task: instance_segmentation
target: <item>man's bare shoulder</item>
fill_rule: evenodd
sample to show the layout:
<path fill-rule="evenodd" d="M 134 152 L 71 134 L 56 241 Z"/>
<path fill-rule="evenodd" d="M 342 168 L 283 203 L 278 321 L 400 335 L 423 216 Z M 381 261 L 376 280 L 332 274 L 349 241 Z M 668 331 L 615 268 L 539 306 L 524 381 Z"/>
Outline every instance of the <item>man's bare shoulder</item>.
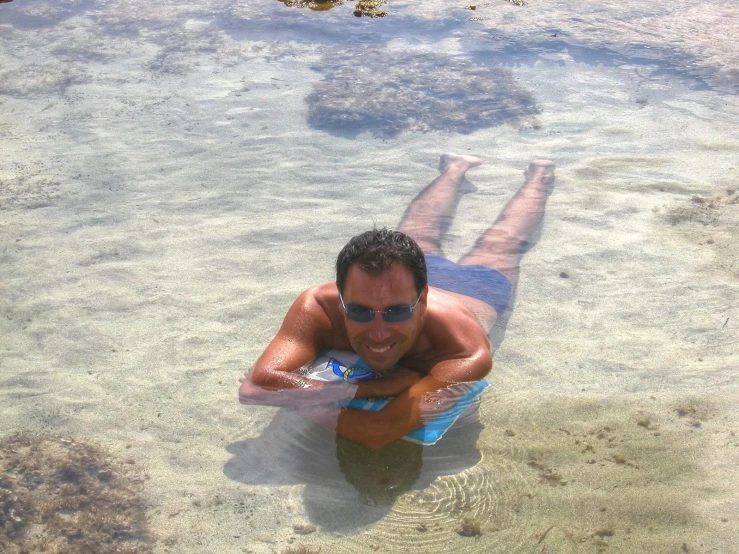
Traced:
<path fill-rule="evenodd" d="M 409 358 L 409 362 L 419 369 L 424 366 L 431 367 L 437 363 L 449 359 L 457 359 L 476 356 L 490 352 L 490 343 L 487 335 L 473 312 L 460 300 L 437 289 L 430 288 L 429 292 L 423 331 L 416 348 Z"/>
<path fill-rule="evenodd" d="M 430 287 L 427 306 L 427 317 L 434 328 L 438 327 L 454 334 L 471 334 L 475 336 L 486 336 L 486 332 L 481 325 L 477 316 L 461 296 L 443 290 Z"/>
<path fill-rule="evenodd" d="M 348 343 L 342 315 L 339 306 L 339 295 L 335 282 L 328 282 L 311 287 L 302 292 L 295 303 L 299 310 L 309 315 L 316 331 L 322 335 L 324 347 L 335 348 L 347 347 Z"/>
<path fill-rule="evenodd" d="M 437 288 L 430 287 L 430 295 L 433 299 L 433 305 L 438 307 L 442 313 L 454 313 L 464 317 L 471 315 L 486 335 L 492 328 L 497 320 L 498 316 L 496 311 L 493 307 L 481 300 L 464 295 Z"/>
<path fill-rule="evenodd" d="M 335 282 L 330 282 L 313 286 L 307 289 L 298 297 L 298 301 L 302 302 L 306 308 L 313 310 L 320 310 L 328 315 L 338 313 L 338 305 L 339 301 L 338 292 Z"/>

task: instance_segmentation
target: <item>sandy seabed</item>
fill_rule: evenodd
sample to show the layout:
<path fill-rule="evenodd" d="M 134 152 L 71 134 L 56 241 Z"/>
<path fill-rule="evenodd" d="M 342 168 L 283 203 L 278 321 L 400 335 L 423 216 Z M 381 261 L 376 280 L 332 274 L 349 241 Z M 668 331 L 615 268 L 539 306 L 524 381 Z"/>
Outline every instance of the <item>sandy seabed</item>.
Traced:
<path fill-rule="evenodd" d="M 389 2 L 383 21 L 352 18 L 350 3 L 321 14 L 268 2 L 66 2 L 17 1 L 0 5 L 0 388 L 0 436 L 46 434 L 103 447 L 106 468 L 124 464 L 139 477 L 155 552 L 321 552 L 550 552 L 739 553 L 739 280 L 739 134 L 737 8 L 730 2 L 642 2 L 487 4 Z M 517 298 L 480 411 L 479 439 L 461 465 L 443 441 L 428 451 L 415 489 L 378 502 L 347 482 L 333 442 L 285 412 L 237 404 L 238 379 L 269 341 L 291 301 L 307 286 L 332 279 L 333 257 L 349 237 L 374 225 L 395 226 L 413 196 L 437 175 L 438 154 L 445 151 L 475 154 L 485 162 L 467 175 L 479 190 L 463 199 L 445 249 L 450 258 L 461 257 L 517 188 L 530 159 L 549 158 L 558 163 L 557 179 L 539 242 L 524 258 Z M 360 49 L 375 40 L 391 51 L 461 54 L 471 49 L 501 55 L 518 86 L 530 91 L 538 102 L 535 120 L 460 133 L 434 127 L 434 116 L 420 112 L 427 128 L 391 136 L 343 136 L 308 126 L 306 99 L 324 75 L 318 69 L 331 47 Z M 529 58 L 503 46 L 537 44 Z M 473 532 L 458 534 L 464 521 Z"/>

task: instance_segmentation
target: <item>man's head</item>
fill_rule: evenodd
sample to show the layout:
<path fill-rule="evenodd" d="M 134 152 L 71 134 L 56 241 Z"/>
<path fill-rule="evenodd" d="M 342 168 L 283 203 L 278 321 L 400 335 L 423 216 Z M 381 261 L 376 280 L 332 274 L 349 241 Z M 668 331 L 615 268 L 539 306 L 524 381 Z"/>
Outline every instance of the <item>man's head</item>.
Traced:
<path fill-rule="evenodd" d="M 376 276 L 390 269 L 393 264 L 398 263 L 406 267 L 412 273 L 417 295 L 423 291 L 427 284 L 427 273 L 424 255 L 417 243 L 409 236 L 403 233 L 384 228 L 368 231 L 354 237 L 346 244 L 337 257 L 336 266 L 336 281 L 339 291 L 343 293 L 350 266 L 356 263 L 363 272 Z"/>
<path fill-rule="evenodd" d="M 337 257 L 337 285 L 348 338 L 353 348 L 372 369 L 382 371 L 392 368 L 414 345 L 422 330 L 427 298 L 427 280 L 425 260 L 422 251 L 412 239 L 403 233 L 383 229 L 369 231 L 351 239 Z"/>

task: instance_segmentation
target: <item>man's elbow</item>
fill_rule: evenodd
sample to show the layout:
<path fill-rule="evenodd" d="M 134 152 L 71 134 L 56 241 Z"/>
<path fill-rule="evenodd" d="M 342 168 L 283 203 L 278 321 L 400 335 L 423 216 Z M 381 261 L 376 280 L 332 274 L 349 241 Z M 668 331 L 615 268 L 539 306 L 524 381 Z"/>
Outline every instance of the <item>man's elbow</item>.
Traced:
<path fill-rule="evenodd" d="M 269 371 L 264 368 L 260 368 L 253 366 L 245 375 L 245 382 L 250 382 L 254 387 L 268 388 L 271 384 L 271 378 Z"/>
<path fill-rule="evenodd" d="M 487 366 L 487 370 L 485 372 L 485 376 L 487 376 L 492 370 L 494 366 L 494 361 L 492 357 L 492 354 L 488 354 L 488 358 L 486 361 Z"/>
<path fill-rule="evenodd" d="M 385 417 L 382 411 L 376 412 L 362 412 L 361 416 L 363 420 L 362 425 L 347 425 L 347 422 L 340 417 L 337 423 L 336 433 L 348 439 L 374 449 L 378 449 L 388 445 L 397 440 L 401 439 L 405 433 L 404 428 L 407 424 L 400 421 Z"/>
<path fill-rule="evenodd" d="M 397 437 L 395 436 L 383 433 L 370 433 L 358 435 L 353 433 L 344 434 L 344 438 L 357 442 L 367 447 L 374 449 L 378 449 L 386 446 L 402 438 L 402 436 Z"/>
<path fill-rule="evenodd" d="M 476 378 L 470 380 L 479 380 L 484 378 L 492 371 L 494 363 L 492 353 L 487 349 L 481 349 L 474 358 L 474 362 L 471 366 L 475 368 Z"/>
<path fill-rule="evenodd" d="M 260 381 L 254 379 L 254 374 L 252 372 L 247 373 L 239 389 L 239 401 L 243 404 L 264 404 L 266 398 L 272 391 L 264 386 Z"/>
<path fill-rule="evenodd" d="M 256 404 L 259 396 L 263 391 L 254 386 L 247 377 L 242 383 L 239 389 L 239 402 L 242 404 Z"/>

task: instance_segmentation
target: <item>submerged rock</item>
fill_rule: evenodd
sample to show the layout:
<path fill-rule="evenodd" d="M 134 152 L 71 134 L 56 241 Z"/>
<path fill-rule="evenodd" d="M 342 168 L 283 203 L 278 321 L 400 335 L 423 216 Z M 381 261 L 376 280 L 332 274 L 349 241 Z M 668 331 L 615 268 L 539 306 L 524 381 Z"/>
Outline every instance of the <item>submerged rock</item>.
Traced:
<path fill-rule="evenodd" d="M 331 133 L 354 136 L 366 130 L 378 137 L 393 137 L 404 131 L 424 132 L 438 130 L 469 134 L 479 129 L 510 123 L 526 126 L 536 125 L 533 116 L 539 112 L 532 94 L 514 82 L 512 71 L 502 67 L 477 64 L 465 57 L 441 53 L 394 51 L 381 47 L 363 47 L 345 51 L 333 50 L 325 55 L 320 65 L 313 68 L 325 76 L 305 99 L 309 108 L 308 121 L 311 126 Z"/>
<path fill-rule="evenodd" d="M 323 11 L 328 10 L 335 6 L 342 5 L 344 0 L 278 0 L 289 7 L 308 8 L 315 11 Z"/>
<path fill-rule="evenodd" d="M 356 4 L 353 14 L 357 17 L 362 17 L 364 16 L 374 18 L 383 17 L 388 14 L 380 8 L 386 3 L 386 0 L 359 0 Z"/>
<path fill-rule="evenodd" d="M 325 11 L 337 6 L 343 5 L 344 0 L 277 0 L 289 7 L 308 8 L 314 11 Z M 358 0 L 352 13 L 357 17 L 367 16 L 372 18 L 383 17 L 388 13 L 380 9 L 380 6 L 384 5 L 387 0 Z"/>
<path fill-rule="evenodd" d="M 133 474 L 132 466 L 118 463 L 100 448 L 87 442 L 48 435 L 35 435 L 23 433 L 0 439 L 0 552 L 11 554 L 34 552 L 72 552 L 82 554 L 139 554 L 152 551 L 154 543 L 148 528 L 145 503 L 141 496 L 143 485 L 140 477 Z"/>

